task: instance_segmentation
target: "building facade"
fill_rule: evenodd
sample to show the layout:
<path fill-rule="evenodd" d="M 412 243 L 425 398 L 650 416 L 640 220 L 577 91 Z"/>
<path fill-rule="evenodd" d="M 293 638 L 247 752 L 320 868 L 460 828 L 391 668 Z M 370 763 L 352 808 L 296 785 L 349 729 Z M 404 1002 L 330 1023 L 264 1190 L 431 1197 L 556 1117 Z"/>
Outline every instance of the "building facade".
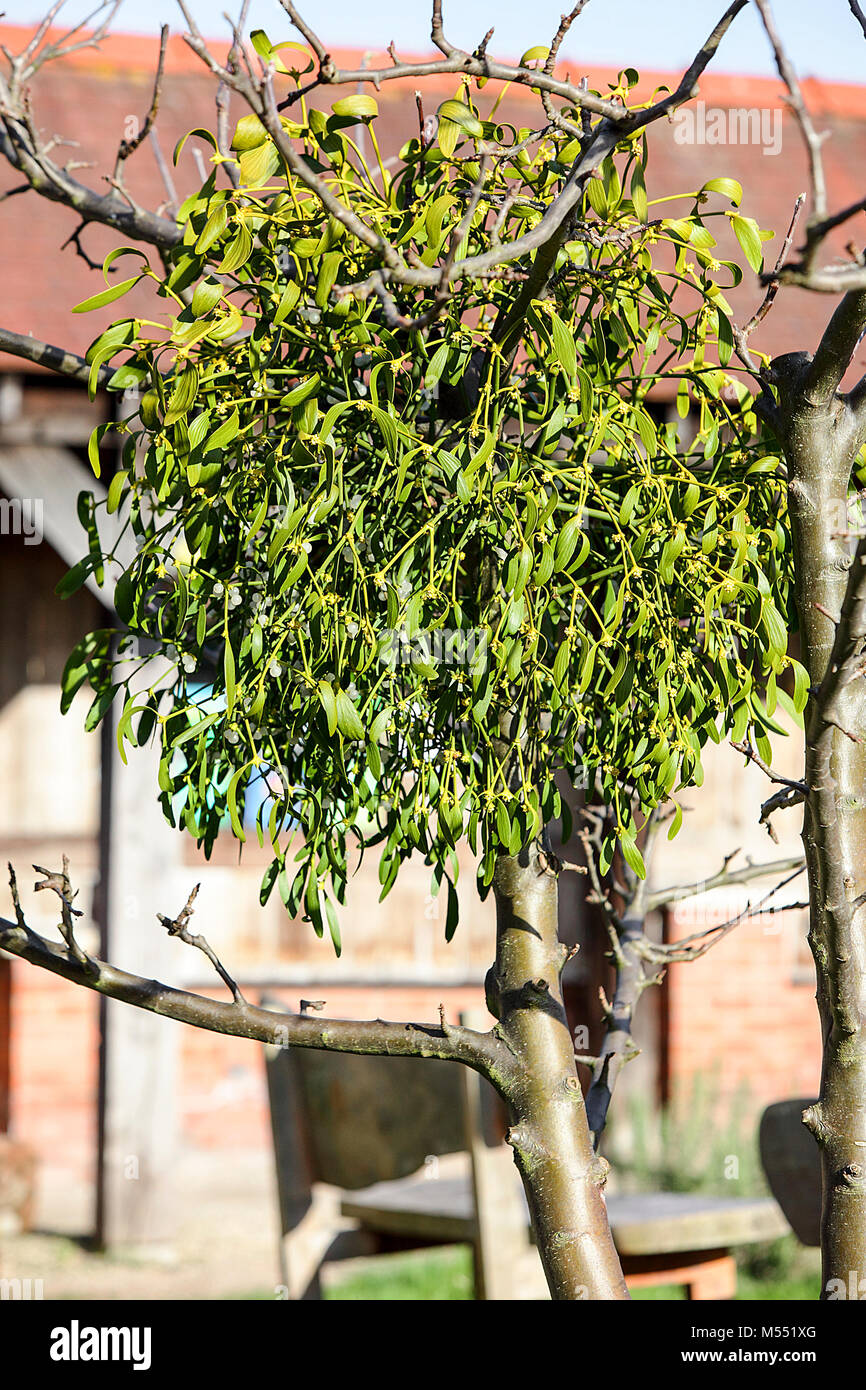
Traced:
<path fill-rule="evenodd" d="M 75 509 L 79 490 L 96 487 L 86 463 L 86 439 L 113 404 L 0 353 L 0 768 L 0 854 L 17 866 L 29 920 L 39 930 L 53 926 L 52 904 L 29 892 L 30 864 L 57 867 L 66 853 L 84 914 L 83 940 L 119 965 L 219 996 L 202 956 L 165 937 L 155 915 L 177 913 L 194 882 L 202 881 L 194 920 L 249 995 L 278 992 L 292 1008 L 303 998 L 323 999 L 331 1016 L 432 1019 L 441 1001 L 451 1019 L 483 1002 L 483 978 L 493 952 L 493 906 L 477 900 L 471 856 L 461 850 L 460 925 L 452 943 L 444 938 L 444 905 L 431 895 L 428 870 L 410 863 L 383 904 L 372 861 L 353 879 L 342 925 L 344 957 L 287 915 L 276 897 L 260 908 L 257 889 L 266 862 L 253 841 L 242 849 L 227 835 L 208 863 L 159 817 L 151 754 L 142 749 L 121 766 L 111 736 L 83 732 L 87 695 L 79 694 L 66 717 L 59 713 L 59 678 L 68 652 L 84 631 L 110 622 L 110 595 L 89 588 L 61 603 L 54 586 L 86 547 Z M 262 1058 L 256 1045 L 133 1014 L 22 963 L 0 958 L 0 1127 L 34 1147 L 44 1168 L 61 1168 L 92 1184 L 94 1221 L 107 1240 L 131 1241 L 162 1235 L 167 1160 L 178 1145 L 229 1150 L 269 1143 Z M 659 1104 L 712 1070 L 729 1093 L 746 1083 L 755 1105 L 817 1088 L 820 1044 L 803 910 L 748 918 L 699 962 L 673 966 L 661 987 L 646 994 L 637 1031 L 644 1052 L 625 1072 L 624 1089 Z M 748 213 L 782 236 L 803 180 L 802 154 L 774 81 L 707 77 L 691 124 L 652 133 L 651 197 L 698 187 L 714 175 L 734 175 L 743 183 Z M 4 287 L 4 326 L 81 351 L 111 318 L 111 310 L 77 319 L 69 310 L 103 283 L 67 241 L 77 226 L 70 212 L 29 192 L 0 205 L 2 263 L 16 268 Z M 155 42 L 122 36 L 40 75 L 33 97 L 38 123 L 80 143 L 76 157 L 103 170 L 148 106 Z M 756 860 L 798 851 L 796 812 L 781 822 L 778 848 L 758 826 L 763 778 L 727 746 L 707 756 L 705 786 L 685 799 L 691 810 L 680 838 L 664 845 L 652 869 L 657 885 L 707 879 L 734 849 Z M 130 164 L 129 181 L 146 206 L 175 204 L 200 181 L 208 147 L 192 140 L 167 176 L 165 154 L 188 128 L 213 124 L 213 85 L 182 41 L 171 41 L 156 144 L 146 142 Z M 562 936 L 581 945 L 565 979 L 572 1025 L 599 1037 L 598 987 L 609 983 L 603 939 L 576 874 L 564 874 Z M 805 83 L 809 103 L 833 136 L 824 148 L 831 183 L 843 203 L 849 175 L 866 152 L 866 94 L 860 89 Z M 826 306 L 795 290 L 758 345 L 768 352 L 815 345 Z M 412 84 L 392 83 L 379 92 L 383 152 L 398 148 L 418 126 Z M 681 907 L 656 927 L 671 940 L 742 910 L 743 898 L 715 895 Z M 117 242 L 97 226 L 83 232 L 88 255 L 97 261 Z M 517 126 L 538 121 L 524 92 L 505 109 Z M 760 294 L 754 279 L 730 297 L 745 318 Z M 6 46 L 19 49 L 25 31 L 0 25 Z M 787 758 L 793 773 L 802 750 L 793 731 Z M 603 90 L 616 74 L 592 72 L 589 83 Z M 425 96 L 431 107 L 454 92 L 444 88 Z M 0 189 L 13 186 L 14 172 L 0 167 Z M 650 89 L 666 75 L 648 74 Z"/>

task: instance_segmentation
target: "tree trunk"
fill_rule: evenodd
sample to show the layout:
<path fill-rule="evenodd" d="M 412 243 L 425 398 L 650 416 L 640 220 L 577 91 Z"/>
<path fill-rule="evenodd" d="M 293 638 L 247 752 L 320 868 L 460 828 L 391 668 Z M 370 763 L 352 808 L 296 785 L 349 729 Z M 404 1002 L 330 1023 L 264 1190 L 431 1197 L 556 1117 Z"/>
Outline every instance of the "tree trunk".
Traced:
<path fill-rule="evenodd" d="M 609 1300 L 629 1298 L 610 1231 L 602 1191 L 607 1165 L 594 1154 L 560 987 L 565 951 L 557 936 L 557 877 L 542 865 L 534 846 L 515 857 L 503 856 L 498 863 L 493 883 L 497 909 L 497 955 L 487 980 L 488 1005 L 499 1022 L 497 1030 L 516 1061 L 500 1087 L 509 1108 L 511 1124 L 508 1135 L 524 1183 L 538 1246 L 553 1299 Z"/>
<path fill-rule="evenodd" d="M 866 913 L 857 900 L 866 890 L 866 729 L 861 679 L 850 685 L 833 712 L 837 722 L 828 722 L 815 707 L 814 697 L 828 670 L 851 565 L 846 523 L 848 486 L 854 449 L 839 399 L 818 406 L 799 391 L 787 436 L 786 456 L 789 468 L 789 502 L 794 542 L 803 662 L 809 673 L 813 697 L 806 709 L 806 797 L 803 836 L 809 875 L 810 919 L 809 943 L 815 960 L 823 1052 L 820 1100 L 803 1115 L 822 1152 L 822 1298 L 832 1297 L 849 1296 L 852 1273 L 858 1290 L 866 1269 Z"/>

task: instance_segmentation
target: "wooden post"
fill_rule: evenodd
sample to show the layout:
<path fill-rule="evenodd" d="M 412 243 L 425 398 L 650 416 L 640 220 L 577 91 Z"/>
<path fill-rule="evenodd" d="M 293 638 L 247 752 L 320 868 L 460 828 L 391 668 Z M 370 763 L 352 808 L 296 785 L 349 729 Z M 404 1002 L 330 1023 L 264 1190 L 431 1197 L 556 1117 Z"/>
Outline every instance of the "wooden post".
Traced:
<path fill-rule="evenodd" d="M 11 1061 L 11 965 L 9 960 L 0 958 L 0 1135 L 8 1132 L 10 1121 Z"/>
<path fill-rule="evenodd" d="M 100 1013 L 99 1135 L 96 1216 L 96 1235 L 99 1245 L 155 1249 L 172 1241 L 175 1221 L 173 1195 L 176 1147 L 176 1064 L 180 1030 L 173 1021 L 102 998 Z M 177 965 L 177 950 L 156 919 L 157 910 L 170 911 L 179 887 L 174 870 L 179 860 L 180 836 L 165 823 L 154 793 L 157 783 L 156 749 L 130 750 L 128 765 L 120 765 L 115 736 L 117 711 L 102 725 L 102 786 L 99 909 L 102 957 L 147 977 L 166 978 Z"/>

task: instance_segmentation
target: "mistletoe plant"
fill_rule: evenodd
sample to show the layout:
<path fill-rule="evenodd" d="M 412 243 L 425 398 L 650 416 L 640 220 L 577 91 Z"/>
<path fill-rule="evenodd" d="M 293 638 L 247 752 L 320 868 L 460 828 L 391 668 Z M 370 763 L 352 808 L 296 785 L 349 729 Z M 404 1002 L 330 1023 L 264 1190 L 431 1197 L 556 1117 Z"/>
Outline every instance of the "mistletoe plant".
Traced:
<path fill-rule="evenodd" d="M 355 240 L 288 165 L 257 114 L 240 119 L 227 157 L 214 146 L 211 176 L 179 211 L 184 236 L 157 270 L 136 250 L 141 271 L 78 307 L 95 309 L 149 278 L 167 307 L 160 321 L 123 319 L 101 335 L 88 352 L 93 388 L 104 363 L 122 358 L 108 386 L 138 393 L 134 412 L 117 425 L 126 442 L 106 500 L 134 535 L 137 554 L 116 588 L 125 634 L 93 633 L 71 657 L 64 681 L 66 703 L 86 679 L 94 686 L 93 725 L 122 691 L 119 743 L 161 739 L 160 785 L 165 813 L 210 850 L 227 815 L 242 840 L 245 802 L 257 791 L 256 835 L 274 852 L 261 886 L 263 903 L 276 885 L 288 910 L 341 941 L 333 899 L 343 904 L 357 851 L 378 845 L 383 898 L 409 854 L 421 854 L 448 893 L 447 935 L 457 926 L 455 843 L 464 836 L 477 856 L 481 894 L 491 887 L 498 856 L 517 856 L 556 819 L 571 820 L 553 774 L 560 771 L 614 811 L 601 859 L 606 870 L 617 845 L 640 878 L 639 826 L 660 803 L 700 781 L 704 743 L 753 733 L 768 759 L 776 702 L 799 712 L 806 701 L 806 672 L 786 655 L 790 569 L 777 458 L 762 450 L 749 394 L 725 372 L 734 342 L 725 289 L 741 278 L 738 264 L 720 257 L 713 229 L 729 221 L 752 265 L 761 265 L 761 232 L 737 210 L 743 193 L 735 180 L 715 179 L 688 196 L 648 199 L 646 136 L 623 138 L 606 157 L 560 237 L 544 284 L 506 267 L 451 285 L 447 298 L 421 284 L 401 313 L 387 289 L 376 251 Z M 536 226 L 580 154 L 580 139 L 567 131 L 515 129 L 463 82 L 439 110 L 436 139 L 410 139 L 390 168 L 380 160 L 373 96 L 342 97 L 328 113 L 305 105 L 281 126 L 305 163 L 361 223 L 375 226 L 412 266 L 482 258 L 504 238 Z M 660 423 L 652 403 L 666 380 L 684 419 Z M 93 509 L 91 555 L 75 570 L 66 590 L 104 563 Z M 638 75 L 627 71 L 609 97 L 625 103 Z M 237 185 L 217 186 L 221 165 L 236 160 Z M 357 135 L 362 124 L 376 157 L 370 168 Z M 793 705 L 777 682 L 793 666 Z M 101 425 L 90 443 L 97 470 Z M 371 277 L 382 294 L 359 295 Z"/>

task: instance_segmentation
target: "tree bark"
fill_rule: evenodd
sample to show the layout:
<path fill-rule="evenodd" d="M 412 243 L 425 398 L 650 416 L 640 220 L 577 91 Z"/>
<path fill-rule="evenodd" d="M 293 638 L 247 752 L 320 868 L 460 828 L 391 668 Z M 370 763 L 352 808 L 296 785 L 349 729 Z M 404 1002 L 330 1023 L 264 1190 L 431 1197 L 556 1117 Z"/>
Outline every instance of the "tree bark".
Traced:
<path fill-rule="evenodd" d="M 594 1152 L 561 993 L 560 976 L 566 953 L 557 936 L 557 877 L 543 866 L 533 845 L 516 857 L 504 856 L 498 861 L 493 884 L 497 909 L 497 959 L 487 978 L 488 1006 L 499 1021 L 497 1029 L 514 1060 L 505 1078 L 493 1078 L 508 1104 L 511 1124 L 508 1134 L 524 1184 L 539 1250 L 553 1299 L 619 1300 L 629 1298 L 611 1235 L 602 1192 L 607 1166 Z"/>
<path fill-rule="evenodd" d="M 592 1078 L 586 1097 L 587 1121 L 596 1149 L 604 1131 L 615 1086 L 625 1064 L 639 1052 L 632 1035 L 634 1014 L 642 992 L 654 977 L 646 971 L 640 948 L 644 940 L 644 915 L 638 903 L 638 912 L 629 912 L 618 935 L 614 957 L 616 969 L 616 985 L 609 1008 L 606 1034 L 600 1055 L 593 1065 Z"/>
<path fill-rule="evenodd" d="M 836 669 L 837 622 L 844 613 L 852 559 L 845 535 L 849 478 L 858 441 L 843 397 L 814 390 L 815 364 L 799 353 L 781 364 L 780 397 L 785 425 L 785 443 L 803 661 L 810 676 L 811 694 L 806 713 L 806 796 L 803 833 L 810 887 L 810 946 L 815 960 L 823 1052 L 820 1098 L 802 1117 L 822 1149 L 822 1298 L 837 1297 L 841 1279 L 847 1298 L 853 1272 L 857 1288 L 866 1271 L 866 913 L 859 899 L 866 889 L 866 727 L 862 679 L 848 683 L 834 700 L 831 719 L 820 687 Z"/>

